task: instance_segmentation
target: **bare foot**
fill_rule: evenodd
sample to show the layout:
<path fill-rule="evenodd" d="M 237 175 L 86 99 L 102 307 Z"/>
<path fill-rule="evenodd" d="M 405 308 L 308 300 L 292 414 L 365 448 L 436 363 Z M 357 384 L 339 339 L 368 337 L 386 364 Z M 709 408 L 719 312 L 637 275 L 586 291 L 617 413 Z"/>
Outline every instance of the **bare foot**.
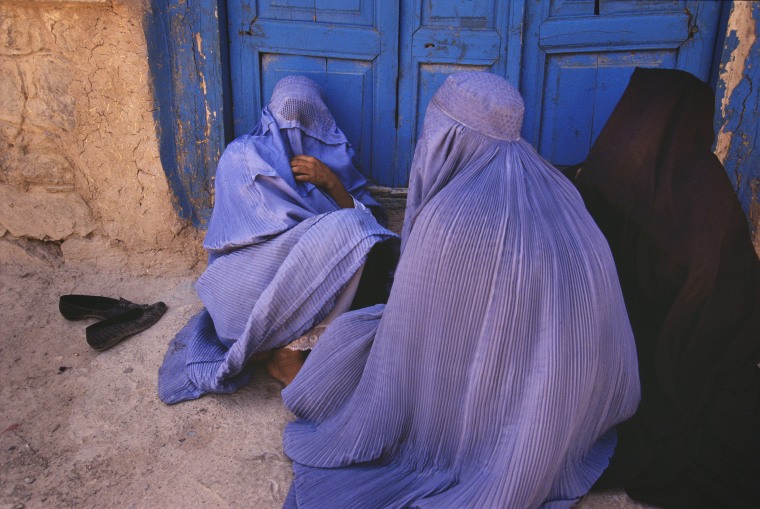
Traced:
<path fill-rule="evenodd" d="M 293 350 L 285 348 L 281 348 L 273 351 L 271 358 L 267 362 L 266 367 L 269 374 L 274 378 L 286 386 L 291 383 L 303 365 L 305 360 L 305 355 L 303 351 Z"/>

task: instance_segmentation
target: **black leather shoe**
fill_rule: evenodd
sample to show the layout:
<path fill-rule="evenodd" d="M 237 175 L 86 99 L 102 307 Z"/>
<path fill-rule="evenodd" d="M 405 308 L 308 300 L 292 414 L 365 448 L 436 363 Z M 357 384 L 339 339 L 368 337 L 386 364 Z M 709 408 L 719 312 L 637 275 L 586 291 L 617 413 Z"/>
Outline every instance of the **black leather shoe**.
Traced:
<path fill-rule="evenodd" d="M 147 329 L 157 322 L 166 311 L 167 307 L 162 301 L 151 305 L 141 306 L 127 311 L 117 316 L 92 324 L 86 328 L 86 336 L 87 342 L 93 349 L 101 351 L 112 347 L 127 337 Z"/>
<path fill-rule="evenodd" d="M 62 295 L 59 300 L 59 310 L 64 317 L 69 320 L 78 320 L 86 318 L 92 318 L 107 319 L 115 317 L 132 309 L 143 307 L 147 307 L 136 304 L 124 299 L 115 299 L 107 297 L 84 295 Z"/>

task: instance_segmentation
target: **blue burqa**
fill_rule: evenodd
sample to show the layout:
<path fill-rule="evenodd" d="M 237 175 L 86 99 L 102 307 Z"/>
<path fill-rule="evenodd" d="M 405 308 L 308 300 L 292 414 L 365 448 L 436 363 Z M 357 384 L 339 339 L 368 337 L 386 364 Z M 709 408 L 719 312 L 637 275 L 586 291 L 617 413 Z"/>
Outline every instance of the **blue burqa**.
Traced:
<path fill-rule="evenodd" d="M 190 320 L 171 342 L 159 374 L 159 396 L 166 404 L 197 398 L 204 394 L 233 392 L 250 379 L 249 361 L 254 354 L 284 346 L 325 318 L 348 282 L 364 263 L 372 246 L 396 236 L 378 224 L 373 214 L 381 215 L 381 208 L 366 189 L 366 180 L 352 164 L 353 151 L 325 105 L 320 87 L 305 76 L 290 76 L 279 81 L 274 90 L 268 107 L 263 109 L 260 123 L 252 132 L 233 141 L 222 154 L 216 174 L 214 208 L 204 243 L 209 255 L 209 265 L 196 284 L 196 290 L 205 308 Z M 289 160 L 300 154 L 314 156 L 331 168 L 354 199 L 355 209 L 341 209 L 332 198 L 309 182 L 295 182 Z"/>
<path fill-rule="evenodd" d="M 509 82 L 491 74 L 474 72 L 450 75 L 431 101 L 413 162 L 400 259 L 388 303 L 345 313 L 329 326 L 293 383 L 282 392 L 286 405 L 298 418 L 284 430 L 284 451 L 293 461 L 294 479 L 285 507 L 312 508 L 570 508 L 592 485 L 607 465 L 616 443 L 614 426 L 634 413 L 639 399 L 636 352 L 610 249 L 572 185 L 519 137 L 524 102 Z"/>

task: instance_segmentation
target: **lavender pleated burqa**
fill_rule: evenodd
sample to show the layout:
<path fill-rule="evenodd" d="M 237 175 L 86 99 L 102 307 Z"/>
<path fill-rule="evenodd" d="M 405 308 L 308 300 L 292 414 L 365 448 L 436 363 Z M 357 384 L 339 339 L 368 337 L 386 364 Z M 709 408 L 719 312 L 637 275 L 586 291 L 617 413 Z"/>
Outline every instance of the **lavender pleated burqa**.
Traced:
<path fill-rule="evenodd" d="M 343 289 L 365 261 L 372 246 L 396 236 L 379 224 L 373 215 L 382 210 L 366 189 L 366 181 L 352 163 L 353 151 L 326 106 L 319 86 L 307 77 L 291 76 L 282 79 L 275 87 L 268 107 L 263 109 L 261 121 L 252 132 L 233 141 L 222 154 L 216 174 L 214 210 L 204 242 L 209 255 L 209 265 L 196 284 L 196 290 L 205 307 L 172 340 L 159 373 L 159 397 L 168 404 L 197 398 L 207 393 L 230 393 L 245 384 L 250 377 L 248 362 L 254 354 L 284 346 L 326 317 Z M 294 181 L 289 159 L 300 154 L 314 156 L 326 164 L 338 177 L 354 199 L 355 209 L 341 209 L 331 197 L 310 183 Z"/>
<path fill-rule="evenodd" d="M 614 426 L 634 413 L 639 399 L 636 353 L 610 250 L 572 185 L 518 136 L 524 108 L 518 92 L 506 80 L 487 73 L 462 73 L 449 77 L 431 100 L 413 163 L 400 260 L 388 303 L 343 314 L 329 327 L 292 384 L 282 392 L 286 404 L 299 419 L 287 426 L 284 436 L 284 451 L 293 461 L 294 479 L 285 507 L 312 508 L 503 508 L 569 507 L 588 490 L 605 468 L 616 444 Z"/>

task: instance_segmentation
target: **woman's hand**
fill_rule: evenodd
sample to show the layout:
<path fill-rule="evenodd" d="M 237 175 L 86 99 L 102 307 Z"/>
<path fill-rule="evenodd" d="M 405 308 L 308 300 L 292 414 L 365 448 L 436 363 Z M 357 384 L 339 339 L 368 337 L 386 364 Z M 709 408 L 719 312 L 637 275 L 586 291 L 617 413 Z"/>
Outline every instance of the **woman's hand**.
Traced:
<path fill-rule="evenodd" d="M 295 180 L 299 182 L 309 182 L 314 185 L 327 192 L 336 202 L 342 208 L 353 208 L 353 199 L 333 171 L 321 161 L 315 157 L 303 155 L 297 155 L 290 161 L 291 167 Z"/>

